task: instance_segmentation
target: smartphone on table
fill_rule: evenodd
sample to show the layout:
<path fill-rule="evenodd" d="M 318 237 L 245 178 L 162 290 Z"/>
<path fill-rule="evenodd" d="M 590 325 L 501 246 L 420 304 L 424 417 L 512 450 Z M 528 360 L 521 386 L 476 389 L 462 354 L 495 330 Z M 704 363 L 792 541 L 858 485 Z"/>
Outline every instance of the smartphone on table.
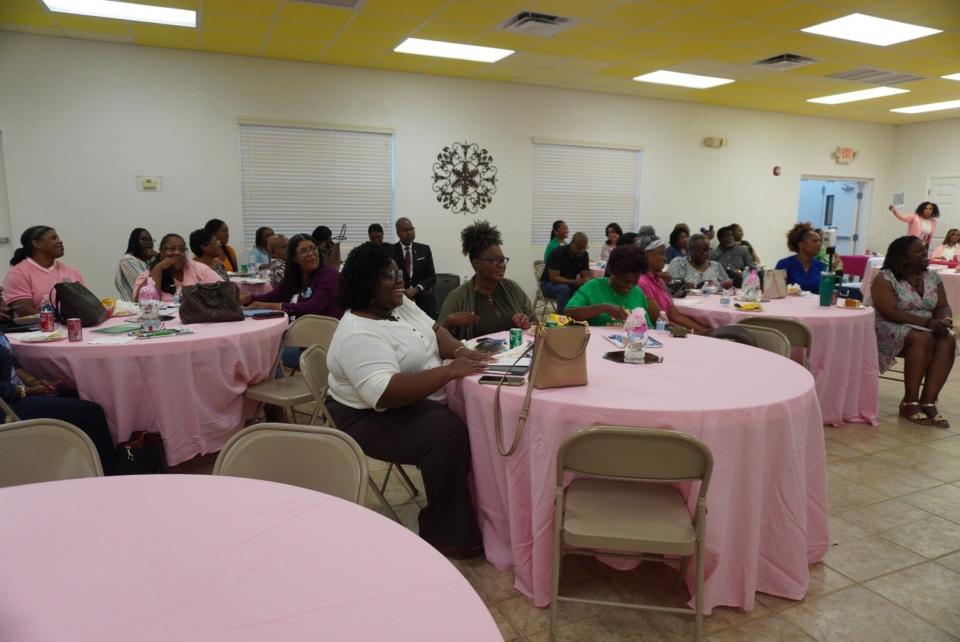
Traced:
<path fill-rule="evenodd" d="M 482 375 L 479 380 L 480 384 L 494 385 L 498 385 L 503 378 L 503 385 L 510 386 L 522 386 L 525 384 L 525 380 L 523 376 L 509 375 L 502 377 L 499 375 Z"/>

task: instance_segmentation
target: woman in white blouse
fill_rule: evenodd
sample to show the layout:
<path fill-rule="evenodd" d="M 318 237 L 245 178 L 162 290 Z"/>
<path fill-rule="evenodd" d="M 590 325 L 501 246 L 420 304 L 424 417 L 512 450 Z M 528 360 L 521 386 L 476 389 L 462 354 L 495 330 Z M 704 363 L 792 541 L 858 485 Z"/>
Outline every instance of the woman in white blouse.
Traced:
<path fill-rule="evenodd" d="M 133 301 L 132 291 L 138 277 L 143 271 L 148 270 L 148 263 L 158 254 L 154 249 L 154 242 L 149 231 L 143 228 L 135 228 L 130 235 L 126 252 L 119 261 L 118 269 L 115 278 L 115 285 L 123 300 Z"/>
<path fill-rule="evenodd" d="M 391 246 L 365 243 L 352 250 L 341 272 L 339 286 L 341 303 L 346 310 L 332 340 L 327 360 L 329 392 L 328 408 L 337 427 L 351 435 L 370 457 L 399 464 L 416 464 L 421 470 L 429 504 L 419 514 L 420 536 L 448 557 L 465 559 L 482 553 L 482 540 L 473 507 L 468 480 L 470 449 L 467 430 L 461 419 L 444 405 L 446 383 L 484 370 L 485 355 L 465 347 L 404 295 L 403 274 L 392 259 Z M 452 359 L 446 366 L 441 360 Z"/>
<path fill-rule="evenodd" d="M 960 230 L 952 227 L 946 234 L 942 243 L 935 248 L 931 258 L 947 260 L 948 261 L 955 261 L 960 260 Z"/>

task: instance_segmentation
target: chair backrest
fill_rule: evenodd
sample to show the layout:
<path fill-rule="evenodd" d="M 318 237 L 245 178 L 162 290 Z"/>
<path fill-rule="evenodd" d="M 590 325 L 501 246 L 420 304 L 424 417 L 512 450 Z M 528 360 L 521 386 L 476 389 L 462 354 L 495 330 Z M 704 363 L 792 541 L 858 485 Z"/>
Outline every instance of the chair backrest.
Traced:
<path fill-rule="evenodd" d="M 49 419 L 35 419 L 0 425 L 0 487 L 47 481 L 104 476 L 96 448 L 88 436 L 74 426 L 65 422 Z"/>
<path fill-rule="evenodd" d="M 741 326 L 735 325 L 725 325 L 712 329 L 709 335 L 715 338 L 731 341 L 742 344 L 757 347 L 757 343 L 750 331 Z"/>
<path fill-rule="evenodd" d="M 661 483 L 701 480 L 700 497 L 705 496 L 712 475 L 713 461 L 712 453 L 702 441 L 688 434 L 665 429 L 656 429 L 598 426 L 579 431 L 566 438 L 560 446 L 557 456 L 557 486 L 562 489 L 564 481 L 564 471 L 571 471 L 595 477 L 628 480 L 663 482 Z"/>
<path fill-rule="evenodd" d="M 320 345 L 328 349 L 334 333 L 338 325 L 339 321 L 335 318 L 318 315 L 305 315 L 293 320 L 286 332 L 283 343 L 284 347 L 290 347 L 305 348 L 312 345 Z"/>
<path fill-rule="evenodd" d="M 332 427 L 336 427 L 331 416 L 326 407 L 324 402 L 328 385 L 327 351 L 321 345 L 313 345 L 300 354 L 300 369 L 308 389 L 313 396 L 315 401 L 320 407 L 321 412 L 318 414 L 324 418 L 323 424 Z"/>
<path fill-rule="evenodd" d="M 780 331 L 772 328 L 762 327 L 745 324 L 738 326 L 748 330 L 756 342 L 757 347 L 785 357 L 790 359 L 791 347 L 788 338 Z"/>
<path fill-rule="evenodd" d="M 802 323 L 794 319 L 779 317 L 769 317 L 752 316 L 739 320 L 739 324 L 757 327 L 771 328 L 779 331 L 785 335 L 792 347 L 806 349 L 808 352 L 812 350 L 812 335 L 809 329 Z"/>
<path fill-rule="evenodd" d="M 362 504 L 366 498 L 368 471 L 367 460 L 358 444 L 346 433 L 332 428 L 276 423 L 264 423 L 245 428 L 231 438 L 218 455 L 212 474 L 251 478 L 288 484 L 322 492 L 353 502 Z"/>
<path fill-rule="evenodd" d="M 436 282 L 434 289 L 435 306 L 439 312 L 445 299 L 453 290 L 460 286 L 461 281 L 459 276 L 455 274 L 445 273 L 436 274 Z"/>
<path fill-rule="evenodd" d="M 541 260 L 535 260 L 533 263 L 533 268 L 535 280 L 538 284 L 541 282 L 542 278 L 545 268 L 545 261 Z"/>

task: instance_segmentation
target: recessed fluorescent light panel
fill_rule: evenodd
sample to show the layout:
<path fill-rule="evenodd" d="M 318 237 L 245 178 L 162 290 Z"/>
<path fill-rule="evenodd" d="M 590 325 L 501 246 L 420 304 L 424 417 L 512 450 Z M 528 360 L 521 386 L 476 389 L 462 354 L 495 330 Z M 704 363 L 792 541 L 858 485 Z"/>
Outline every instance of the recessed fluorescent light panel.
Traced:
<path fill-rule="evenodd" d="M 456 43 L 412 38 L 408 38 L 395 48 L 395 52 L 402 53 L 490 63 L 496 62 L 514 53 L 512 50 L 462 44 Z"/>
<path fill-rule="evenodd" d="M 806 102 L 832 105 L 884 97 L 904 93 L 909 93 L 909 90 L 889 87 L 879 87 L 869 89 L 849 92 L 810 99 Z"/>
<path fill-rule="evenodd" d="M 954 100 L 943 102 L 926 104 L 900 108 L 892 109 L 889 111 L 900 113 L 912 114 L 960 108 L 960 100 Z"/>
<path fill-rule="evenodd" d="M 956 73 L 956 74 L 945 75 L 940 78 L 951 80 L 960 81 L 960 73 Z"/>
<path fill-rule="evenodd" d="M 662 70 L 649 73 L 639 76 L 633 78 L 634 81 L 654 83 L 700 89 L 710 88 L 735 82 L 734 80 L 722 78 L 691 74 Z"/>
<path fill-rule="evenodd" d="M 43 0 L 44 4 L 52 11 L 80 15 L 160 24 L 196 28 L 196 11 L 108 0 Z"/>
<path fill-rule="evenodd" d="M 855 13 L 850 15 L 802 29 L 804 32 L 881 46 L 886 46 L 928 36 L 941 32 L 941 30 Z"/>

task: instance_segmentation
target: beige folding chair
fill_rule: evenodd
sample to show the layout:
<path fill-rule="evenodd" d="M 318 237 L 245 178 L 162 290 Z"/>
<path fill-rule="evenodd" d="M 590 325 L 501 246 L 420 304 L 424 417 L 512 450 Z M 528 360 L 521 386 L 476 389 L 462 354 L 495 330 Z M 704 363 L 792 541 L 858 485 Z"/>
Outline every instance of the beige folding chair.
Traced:
<path fill-rule="evenodd" d="M 96 448 L 88 436 L 71 424 L 53 419 L 34 419 L 0 425 L 0 487 L 12 486 L 38 482 L 104 476 Z"/>
<path fill-rule="evenodd" d="M 757 347 L 785 357 L 790 359 L 791 346 L 787 337 L 777 329 L 744 324 L 738 326 L 747 330 L 753 337 L 756 342 Z"/>
<path fill-rule="evenodd" d="M 317 408 L 313 420 L 320 419 L 322 424 L 335 429 L 336 425 L 325 404 L 328 383 L 327 350 L 319 345 L 314 345 L 303 352 L 300 357 L 300 368 L 308 388 L 311 392 Z M 402 466 L 390 463 L 384 476 L 382 484 L 379 488 L 371 476 L 368 480 L 370 488 L 381 504 L 394 520 L 400 523 L 399 517 L 385 498 L 386 487 L 395 466 L 413 501 L 417 502 L 418 490 Z"/>
<path fill-rule="evenodd" d="M 329 346 L 338 324 L 338 319 L 317 315 L 306 315 L 296 319 L 286 331 L 280 350 L 270 372 L 280 371 L 281 377 L 271 378 L 247 388 L 244 397 L 262 403 L 283 407 L 288 422 L 296 423 L 296 406 L 309 403 L 314 399 L 301 376 L 289 375 L 282 366 L 281 357 L 285 347 L 305 348 L 314 345 Z M 320 408 L 315 408 L 308 423 L 313 425 Z"/>
<path fill-rule="evenodd" d="M 579 431 L 563 441 L 557 455 L 553 571 L 550 613 L 550 639 L 555 640 L 559 601 L 578 602 L 695 615 L 695 641 L 702 637 L 704 549 L 708 491 L 713 465 L 712 454 L 705 444 L 690 435 L 668 430 L 600 426 Z M 563 555 L 567 553 L 635 558 L 647 561 L 667 562 L 665 556 L 682 557 L 677 584 L 683 580 L 691 556 L 696 555 L 695 610 L 561 596 L 559 590 Z M 673 483 L 701 481 L 694 516 L 690 515 L 682 493 Z M 564 489 L 564 477 L 567 470 L 579 475 Z"/>
<path fill-rule="evenodd" d="M 247 427 L 232 437 L 219 453 L 212 474 L 259 479 L 297 486 L 329 494 L 362 505 L 366 495 L 368 470 L 366 458 L 359 446 L 349 435 L 338 430 L 324 427 L 274 423 L 264 423 Z"/>
<path fill-rule="evenodd" d="M 3 423 L 21 421 L 14 411 L 7 402 L 0 398 L 0 412 L 3 412 L 4 418 Z"/>
<path fill-rule="evenodd" d="M 804 350 L 803 365 L 809 369 L 813 343 L 812 334 L 808 327 L 794 319 L 780 317 L 750 316 L 740 320 L 739 324 L 768 328 L 778 330 L 786 336 L 792 348 L 800 348 Z"/>
<path fill-rule="evenodd" d="M 545 295 L 542 289 L 542 278 L 545 268 L 545 261 L 539 260 L 533 261 L 533 268 L 536 286 L 536 291 L 534 303 L 534 312 L 540 320 L 548 313 L 548 307 L 552 308 L 553 312 L 557 312 L 556 300 Z"/>
<path fill-rule="evenodd" d="M 711 330 L 709 336 L 716 338 L 754 347 L 758 347 L 756 341 L 748 329 L 735 325 L 724 325 Z"/>

